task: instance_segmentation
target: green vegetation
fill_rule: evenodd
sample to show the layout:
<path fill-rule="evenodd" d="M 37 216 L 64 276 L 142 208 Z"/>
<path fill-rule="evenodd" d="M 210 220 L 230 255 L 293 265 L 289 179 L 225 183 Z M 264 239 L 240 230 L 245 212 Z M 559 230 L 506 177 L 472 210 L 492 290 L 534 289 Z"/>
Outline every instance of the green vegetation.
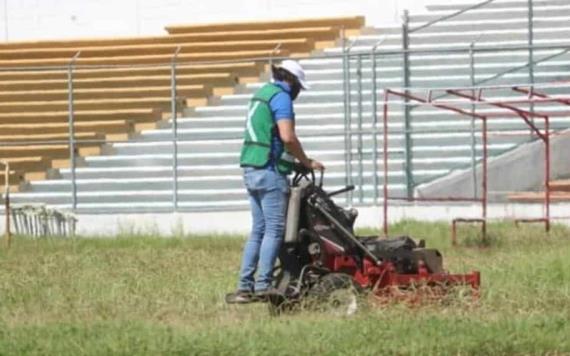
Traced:
<path fill-rule="evenodd" d="M 172 354 L 253 355 L 438 354 L 570 354 L 570 230 L 556 225 L 548 237 L 539 226 L 525 226 L 518 229 L 507 223 L 490 225 L 490 240 L 481 248 L 474 228 L 462 227 L 460 231 L 462 246 L 453 249 L 449 244 L 449 225 L 407 221 L 394 226 L 393 234 L 405 234 L 426 239 L 428 245 L 443 251 L 445 266 L 452 272 L 464 272 L 479 269 L 482 274 L 482 296 L 478 304 L 429 305 L 418 307 L 399 305 L 379 307 L 369 303 L 354 317 L 335 317 L 322 313 L 305 311 L 276 318 L 270 316 L 264 305 L 228 306 L 223 303 L 223 295 L 235 288 L 243 238 L 234 236 L 159 238 L 134 236 L 111 239 L 39 240 L 16 238 L 11 250 L 0 250 L 0 355 L 16 354 L 89 355 L 125 354 L 142 355 Z"/>

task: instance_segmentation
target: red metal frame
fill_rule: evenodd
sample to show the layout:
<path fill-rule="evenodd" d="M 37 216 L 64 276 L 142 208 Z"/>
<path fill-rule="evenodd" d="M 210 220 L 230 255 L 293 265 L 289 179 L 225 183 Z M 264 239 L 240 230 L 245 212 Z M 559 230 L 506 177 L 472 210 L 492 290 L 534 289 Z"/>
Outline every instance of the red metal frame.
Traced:
<path fill-rule="evenodd" d="M 457 244 L 457 224 L 462 223 L 481 223 L 482 238 L 486 239 L 488 215 L 488 130 L 487 123 L 489 119 L 493 119 L 495 115 L 489 114 L 485 115 L 467 111 L 455 106 L 457 102 L 448 101 L 448 102 L 433 100 L 433 91 L 442 91 L 449 95 L 468 100 L 462 104 L 483 104 L 507 110 L 522 119 L 530 128 L 545 144 L 545 164 L 544 168 L 545 176 L 545 197 L 544 201 L 545 211 L 543 218 L 529 219 L 515 219 L 515 224 L 543 222 L 547 233 L 550 229 L 550 220 L 552 219 L 550 209 L 551 199 L 550 176 L 550 115 L 537 112 L 533 112 L 519 108 L 513 105 L 520 104 L 547 103 L 558 103 L 570 106 L 570 98 L 553 98 L 544 93 L 538 93 L 534 86 L 515 86 L 509 87 L 501 86 L 474 88 L 444 89 L 436 89 L 428 90 L 426 99 L 410 94 L 409 89 L 401 91 L 386 89 L 384 93 L 383 120 L 383 146 L 384 172 L 383 229 L 384 235 L 388 236 L 389 228 L 388 209 L 390 200 L 404 200 L 409 202 L 420 201 L 444 201 L 481 202 L 481 218 L 474 219 L 456 218 L 452 219 L 452 244 Z M 481 120 L 482 124 L 483 157 L 482 162 L 482 191 L 481 198 L 445 197 L 421 198 L 398 198 L 389 196 L 388 187 L 388 128 L 390 96 L 395 96 L 438 108 L 455 112 L 462 115 Z M 526 99 L 493 101 L 483 98 L 483 90 L 509 89 L 515 92 L 528 95 Z M 544 120 L 544 133 L 539 129 L 530 118 L 540 118 Z"/>
<path fill-rule="evenodd" d="M 473 298 L 478 298 L 481 280 L 479 271 L 474 271 L 468 274 L 430 273 L 425 265 L 420 264 L 417 274 L 401 274 L 397 272 L 393 264 L 389 262 L 382 262 L 379 266 L 366 257 L 363 261 L 361 269 L 352 256 L 342 255 L 333 256 L 332 263 L 332 271 L 350 274 L 353 278 L 362 288 L 371 289 L 375 296 L 382 298 L 387 297 L 391 299 L 395 297 L 403 297 L 400 299 L 409 299 L 401 292 L 408 290 L 415 292 L 418 288 L 427 287 L 432 290 L 436 287 L 451 288 L 459 286 L 470 286 Z M 420 295 L 413 293 L 411 301 L 419 301 L 424 298 Z M 443 290 L 441 294 L 444 294 L 447 290 Z"/>
<path fill-rule="evenodd" d="M 479 271 L 474 271 L 468 274 L 452 274 L 445 272 L 431 273 L 426 266 L 423 261 L 419 261 L 417 273 L 409 274 L 398 273 L 393 263 L 389 261 L 376 261 L 365 255 L 361 258 L 357 258 L 352 254 L 346 253 L 345 249 L 321 237 L 324 243 L 323 256 L 319 257 L 322 266 L 331 271 L 350 275 L 357 284 L 364 289 L 371 290 L 375 296 L 387 300 L 401 300 L 419 302 L 430 296 L 439 297 L 447 293 L 449 289 L 462 286 L 468 286 L 471 290 L 471 294 L 475 299 L 479 297 L 481 279 Z"/>

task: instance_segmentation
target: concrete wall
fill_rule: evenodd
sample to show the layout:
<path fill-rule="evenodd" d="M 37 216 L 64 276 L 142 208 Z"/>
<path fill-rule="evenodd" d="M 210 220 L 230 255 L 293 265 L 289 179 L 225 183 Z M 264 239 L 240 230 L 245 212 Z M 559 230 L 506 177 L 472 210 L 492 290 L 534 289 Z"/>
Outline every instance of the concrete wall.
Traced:
<path fill-rule="evenodd" d="M 285 1 L 269 0 L 213 0 L 209 1 L 197 0 L 6 0 L 0 0 L 0 41 L 14 41 L 44 39 L 120 36 L 153 35 L 164 34 L 165 25 L 236 21 L 336 16 L 353 15 L 366 15 L 368 25 L 381 25 L 398 22 L 404 7 L 416 11 L 422 11 L 426 2 L 442 2 L 442 0 L 292 0 Z"/>
<path fill-rule="evenodd" d="M 545 144 L 541 140 L 520 146 L 512 151 L 488 161 L 488 187 L 491 200 L 504 200 L 505 196 L 504 192 L 536 190 L 543 186 L 545 171 Z M 417 188 L 415 194 L 420 197 L 473 197 L 473 182 L 471 170 L 461 170 L 427 184 L 422 185 Z M 570 130 L 564 132 L 562 136 L 554 137 L 551 141 L 551 179 L 570 176 L 570 159 L 568 155 L 568 147 L 570 147 Z M 482 177 L 482 168 L 478 165 L 477 174 L 478 195 L 480 197 Z"/>
<path fill-rule="evenodd" d="M 191 234 L 234 234 L 244 236 L 248 234 L 250 230 L 251 219 L 249 210 L 230 212 L 159 214 L 128 214 L 106 215 L 78 215 L 78 224 L 77 231 L 80 236 L 103 237 L 112 237 L 118 234 L 126 234 L 133 235 L 140 234 L 162 236 L 177 236 Z M 389 220 L 391 224 L 404 219 L 412 219 L 426 221 L 441 221 L 450 223 L 453 218 L 477 218 L 481 216 L 481 204 L 418 204 L 391 204 L 389 211 Z M 488 208 L 488 217 L 496 219 L 529 218 L 543 217 L 543 204 L 490 204 Z M 356 228 L 373 228 L 381 230 L 382 226 L 382 207 L 364 207 L 359 209 L 359 216 L 356 222 Z M 570 209 L 570 203 L 552 204 L 552 216 L 567 216 Z M 3 212 L 0 208 L 0 239 L 4 231 L 4 219 Z M 570 219 L 556 221 L 556 223 L 570 224 Z"/>

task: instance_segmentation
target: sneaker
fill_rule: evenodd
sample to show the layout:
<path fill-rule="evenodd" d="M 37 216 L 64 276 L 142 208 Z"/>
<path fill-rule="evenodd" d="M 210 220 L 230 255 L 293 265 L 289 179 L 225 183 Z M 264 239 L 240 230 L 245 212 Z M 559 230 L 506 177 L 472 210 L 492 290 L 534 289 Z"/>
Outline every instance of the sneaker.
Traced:
<path fill-rule="evenodd" d="M 227 294 L 225 298 L 226 303 L 231 304 L 241 304 L 250 303 L 254 300 L 254 296 L 252 292 L 247 290 L 239 290 L 235 292 Z"/>
<path fill-rule="evenodd" d="M 279 291 L 272 287 L 267 288 L 269 289 L 260 290 L 256 290 L 254 294 L 254 296 L 255 300 L 260 301 L 266 301 L 273 297 L 277 296 L 281 296 L 280 295 Z"/>

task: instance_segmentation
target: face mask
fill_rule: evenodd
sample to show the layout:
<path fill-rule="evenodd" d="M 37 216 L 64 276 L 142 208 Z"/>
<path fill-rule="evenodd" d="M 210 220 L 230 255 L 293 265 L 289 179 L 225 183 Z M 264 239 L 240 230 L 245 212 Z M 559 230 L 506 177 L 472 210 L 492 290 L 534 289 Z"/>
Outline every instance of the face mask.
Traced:
<path fill-rule="evenodd" d="M 291 94 L 290 94 L 293 101 L 297 98 L 301 90 L 300 82 L 299 84 L 298 82 L 291 85 Z"/>

